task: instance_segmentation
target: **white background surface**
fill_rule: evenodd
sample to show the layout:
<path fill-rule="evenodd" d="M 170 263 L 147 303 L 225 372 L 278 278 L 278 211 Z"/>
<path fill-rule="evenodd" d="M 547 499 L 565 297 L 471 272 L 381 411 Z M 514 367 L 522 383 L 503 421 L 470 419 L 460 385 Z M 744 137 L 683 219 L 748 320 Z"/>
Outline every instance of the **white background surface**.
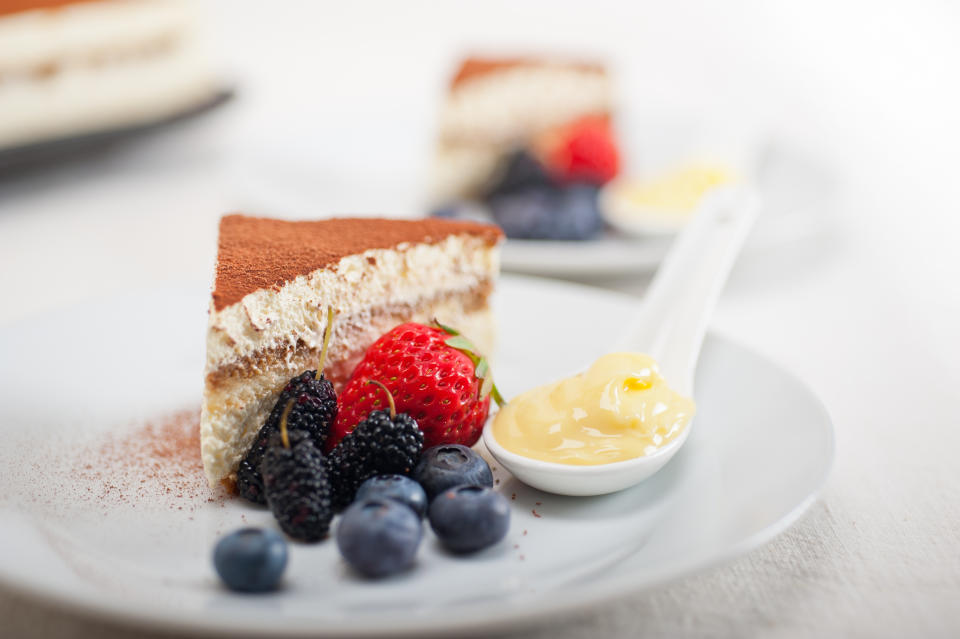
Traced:
<path fill-rule="evenodd" d="M 716 313 L 715 326 L 802 375 L 826 403 L 836 424 L 839 456 L 821 503 L 794 529 L 741 561 L 651 593 L 629 597 L 591 615 L 530 629 L 533 636 L 954 636 L 960 633 L 960 435 L 957 405 L 960 362 L 960 206 L 957 202 L 960 95 L 960 14 L 949 3 L 769 3 L 725 3 L 513 3 L 315 3 L 281 15 L 272 4 L 213 5 L 213 26 L 242 94 L 229 109 L 158 137 L 46 173 L 0 177 L 0 323 L 129 287 L 209 282 L 218 214 L 236 206 L 279 215 L 315 199 L 317 214 L 398 209 L 414 205 L 427 156 L 438 90 L 458 51 L 543 46 L 610 56 L 631 117 L 654 118 L 680 114 L 733 130 L 754 125 L 818 156 L 841 176 L 844 196 L 824 234 L 746 256 L 738 266 Z M 127 636 L 123 632 L 0 594 L 3 636 Z M 596 283 L 641 294 L 647 279 L 640 276 Z M 265 202 L 280 182 L 289 202 Z"/>

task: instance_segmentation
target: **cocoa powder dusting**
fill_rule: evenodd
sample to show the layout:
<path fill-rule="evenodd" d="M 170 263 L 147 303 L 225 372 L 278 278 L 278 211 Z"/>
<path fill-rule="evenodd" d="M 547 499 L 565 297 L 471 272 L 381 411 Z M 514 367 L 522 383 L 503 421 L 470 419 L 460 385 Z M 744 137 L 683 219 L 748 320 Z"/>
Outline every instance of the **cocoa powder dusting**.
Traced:
<path fill-rule="evenodd" d="M 29 11 L 40 10 L 54 11 L 62 8 L 68 5 L 91 2 L 94 0 L 4 0 L 0 2 L 0 16 Z"/>
<path fill-rule="evenodd" d="M 559 66 L 573 70 L 579 70 L 601 74 L 605 72 L 602 64 L 588 61 L 571 61 L 549 60 L 526 57 L 507 57 L 501 58 L 469 57 L 464 59 L 451 80 L 450 85 L 451 89 L 458 87 L 473 79 L 508 70 L 522 67 L 539 68 L 547 68 L 551 66 Z"/>
<path fill-rule="evenodd" d="M 290 221 L 230 214 L 220 220 L 216 273 L 212 297 L 214 309 L 218 311 L 240 301 L 248 294 L 262 288 L 278 288 L 297 277 L 337 263 L 341 258 L 371 249 L 392 249 L 404 243 L 438 243 L 452 235 L 470 235 L 481 239 L 490 246 L 502 240 L 503 235 L 499 228 L 492 225 L 435 218 L 412 220 L 366 218 L 357 219 L 335 218 L 317 221 Z"/>
<path fill-rule="evenodd" d="M 195 409 L 182 411 L 123 430 L 81 450 L 73 469 L 73 475 L 82 498 L 92 500 L 103 505 L 122 505 L 136 507 L 138 503 L 168 507 L 172 510 L 193 510 L 205 503 L 215 501 L 214 493 L 207 484 L 200 455 L 199 411 Z"/>

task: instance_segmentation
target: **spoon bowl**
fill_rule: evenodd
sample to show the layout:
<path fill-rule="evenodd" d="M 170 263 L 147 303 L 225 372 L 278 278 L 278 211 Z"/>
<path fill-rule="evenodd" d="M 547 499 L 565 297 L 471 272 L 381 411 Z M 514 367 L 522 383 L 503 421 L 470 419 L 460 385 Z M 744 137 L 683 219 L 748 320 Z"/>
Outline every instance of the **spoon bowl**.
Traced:
<path fill-rule="evenodd" d="M 719 189 L 708 198 L 674 242 L 652 283 L 629 333 L 618 345 L 617 351 L 647 352 L 657 360 L 661 374 L 677 392 L 693 397 L 694 372 L 710 315 L 736 257 L 757 215 L 760 200 L 752 190 L 739 186 Z M 652 453 L 626 460 L 592 465 L 574 465 L 538 460 L 509 451 L 496 440 L 493 429 L 494 415 L 485 424 L 482 437 L 486 447 L 493 457 L 523 483 L 546 492 L 574 496 L 600 495 L 622 490 L 642 482 L 660 470 L 681 448 L 689 436 L 692 421 L 673 439 Z"/>
<path fill-rule="evenodd" d="M 689 435 L 690 429 L 689 425 L 665 446 L 659 448 L 652 454 L 627 460 L 595 465 L 573 465 L 542 461 L 514 453 L 502 447 L 497 441 L 489 424 L 483 430 L 482 438 L 485 446 L 492 456 L 520 481 L 534 488 L 555 494 L 571 496 L 594 496 L 616 492 L 638 484 L 659 471 L 678 452 Z"/>

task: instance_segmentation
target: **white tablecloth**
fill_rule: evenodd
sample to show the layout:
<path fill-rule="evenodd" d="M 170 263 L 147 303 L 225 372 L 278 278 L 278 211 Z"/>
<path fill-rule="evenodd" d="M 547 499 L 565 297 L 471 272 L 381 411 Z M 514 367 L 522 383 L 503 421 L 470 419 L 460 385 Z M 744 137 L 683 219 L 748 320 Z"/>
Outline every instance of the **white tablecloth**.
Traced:
<path fill-rule="evenodd" d="M 843 188 L 827 223 L 814 235 L 752 249 L 742 257 L 717 309 L 714 326 L 800 374 L 820 396 L 836 422 L 837 462 L 822 498 L 796 526 L 766 546 L 728 565 L 580 616 L 517 631 L 532 636 L 960 636 L 960 416 L 957 405 L 960 371 L 960 208 L 956 201 L 960 59 L 956 8 L 934 3 L 772 6 L 768 3 L 638 5 L 621 17 L 604 3 L 484 4 L 313 5 L 284 16 L 271 6 L 214 7 L 214 24 L 242 92 L 234 106 L 160 136 L 98 155 L 81 164 L 0 179 L 0 325 L 75 301 L 142 285 L 204 286 L 210 279 L 217 216 L 231 207 L 283 213 L 326 195 L 320 207 L 342 211 L 410 207 L 430 139 L 437 87 L 457 50 L 532 45 L 600 52 L 614 60 L 635 117 L 682 112 L 709 122 L 750 123 L 815 155 L 833 170 Z M 96 622 L 0 591 L 0 636 L 129 637 L 144 634 Z M 611 288 L 642 294 L 646 275 L 594 281 Z"/>

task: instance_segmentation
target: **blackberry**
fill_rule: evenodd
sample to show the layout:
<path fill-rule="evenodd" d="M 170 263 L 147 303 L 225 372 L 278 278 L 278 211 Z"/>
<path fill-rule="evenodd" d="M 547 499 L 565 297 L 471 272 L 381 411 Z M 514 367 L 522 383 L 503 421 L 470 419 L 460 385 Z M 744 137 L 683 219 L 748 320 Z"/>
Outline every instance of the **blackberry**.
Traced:
<path fill-rule="evenodd" d="M 417 465 L 423 448 L 423 435 L 414 419 L 406 414 L 397 414 L 393 398 L 383 385 L 378 382 L 370 380 L 386 391 L 390 406 L 390 411 L 373 411 L 340 441 L 325 459 L 326 470 L 333 492 L 333 506 L 338 513 L 351 504 L 360 485 L 370 477 L 386 474 L 409 475 Z"/>
<path fill-rule="evenodd" d="M 514 193 L 531 187 L 536 188 L 549 188 L 554 186 L 554 181 L 549 174 L 548 170 L 536 156 L 526 149 L 517 149 L 510 152 L 500 164 L 494 178 L 488 186 L 485 194 L 487 199 L 500 195 Z"/>
<path fill-rule="evenodd" d="M 272 437 L 279 433 L 280 418 L 288 402 L 293 399 L 295 403 L 287 418 L 287 427 L 290 432 L 304 432 L 309 434 L 318 450 L 322 450 L 337 414 L 336 394 L 332 385 L 321 373 L 331 332 L 333 314 L 331 306 L 328 310 L 328 318 L 318 370 L 307 371 L 289 381 L 279 396 L 270 414 L 261 428 L 249 451 L 238 467 L 236 484 L 239 495 L 245 499 L 254 503 L 265 505 L 266 501 L 260 467 L 265 452 Z"/>
<path fill-rule="evenodd" d="M 287 403 L 293 399 L 294 403 L 287 420 L 287 427 L 290 432 L 302 432 L 308 434 L 318 450 L 322 450 L 337 413 L 336 395 L 332 385 L 322 374 L 317 379 L 315 371 L 307 371 L 291 380 L 282 391 L 272 411 L 258 433 L 253 445 L 239 465 L 237 473 L 237 488 L 240 495 L 249 501 L 260 504 L 266 504 L 260 465 L 272 437 L 279 433 L 280 418 Z"/>
<path fill-rule="evenodd" d="M 331 502 L 331 488 L 324 466 L 324 459 L 308 433 L 301 431 L 287 431 L 286 421 L 295 400 L 291 399 L 286 406 L 280 423 L 280 433 L 272 438 L 262 460 L 263 484 L 268 506 L 284 532 L 294 539 L 308 542 L 317 541 L 326 537 L 334 514 Z"/>

